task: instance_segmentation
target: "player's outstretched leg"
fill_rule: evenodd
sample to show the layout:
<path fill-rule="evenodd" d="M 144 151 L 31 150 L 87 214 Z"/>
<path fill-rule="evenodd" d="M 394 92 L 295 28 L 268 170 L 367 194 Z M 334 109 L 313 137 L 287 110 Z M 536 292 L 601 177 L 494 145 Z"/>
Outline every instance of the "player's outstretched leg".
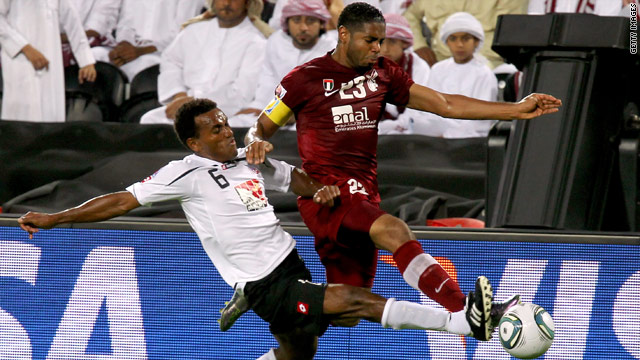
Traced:
<path fill-rule="evenodd" d="M 249 310 L 249 304 L 246 298 L 242 289 L 239 288 L 234 291 L 232 298 L 227 302 L 225 307 L 220 311 L 221 315 L 219 321 L 221 331 L 227 331 L 235 322 L 240 316 Z"/>
<path fill-rule="evenodd" d="M 464 309 L 466 298 L 459 286 L 432 256 L 424 252 L 420 243 L 416 240 L 415 236 L 403 221 L 388 214 L 379 217 L 371 226 L 370 235 L 374 243 L 380 248 L 392 252 L 398 268 L 406 282 L 452 312 L 460 311 Z"/>
<path fill-rule="evenodd" d="M 491 286 L 485 277 L 480 277 L 477 282 L 475 291 L 469 297 L 467 310 L 452 312 L 406 301 L 397 301 L 393 299 L 386 299 L 361 288 L 344 285 L 329 285 L 326 290 L 323 311 L 331 320 L 338 319 L 363 319 L 380 323 L 385 328 L 390 327 L 394 329 L 411 329 L 445 331 L 450 333 L 475 337 L 480 340 L 489 340 L 492 330 L 490 317 L 492 298 Z"/>

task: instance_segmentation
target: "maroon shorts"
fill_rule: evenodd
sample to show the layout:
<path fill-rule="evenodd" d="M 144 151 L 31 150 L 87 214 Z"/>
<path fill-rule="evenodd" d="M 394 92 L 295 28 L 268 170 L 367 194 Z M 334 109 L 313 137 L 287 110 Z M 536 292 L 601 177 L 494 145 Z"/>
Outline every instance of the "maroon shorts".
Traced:
<path fill-rule="evenodd" d="M 346 182 L 335 184 L 340 187 L 341 194 L 339 203 L 332 208 L 319 205 L 307 198 L 298 198 L 298 206 L 304 222 L 315 237 L 315 248 L 326 270 L 327 282 L 345 284 L 354 286 L 372 288 L 376 270 L 378 251 L 370 237 L 369 231 L 375 220 L 386 213 L 380 209 L 376 193 L 372 196 L 357 192 L 352 194 L 353 187 Z"/>

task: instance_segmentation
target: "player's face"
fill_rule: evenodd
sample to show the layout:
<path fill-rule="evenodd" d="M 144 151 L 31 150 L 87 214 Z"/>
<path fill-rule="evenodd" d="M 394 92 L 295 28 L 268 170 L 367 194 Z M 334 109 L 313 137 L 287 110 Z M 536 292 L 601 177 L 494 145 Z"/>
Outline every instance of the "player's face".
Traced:
<path fill-rule="evenodd" d="M 479 44 L 479 40 L 472 35 L 468 33 L 464 32 L 458 32 L 450 35 L 447 39 L 447 45 L 451 52 L 455 62 L 459 64 L 463 64 L 469 62 L 473 57 L 475 50 Z"/>
<path fill-rule="evenodd" d="M 397 63 L 399 62 L 403 55 L 404 51 L 409 45 L 403 41 L 398 39 L 394 39 L 386 38 L 382 44 L 380 55 L 387 57 Z"/>
<path fill-rule="evenodd" d="M 354 68 L 370 68 L 375 64 L 380 54 L 381 45 L 385 37 L 385 24 L 381 22 L 373 22 L 369 23 L 365 23 L 360 31 L 355 31 L 351 34 L 346 28 L 340 27 L 348 33 L 346 37 L 347 53 L 347 59 L 350 65 Z"/>
<path fill-rule="evenodd" d="M 221 162 L 232 160 L 237 156 L 237 147 L 234 139 L 233 132 L 229 125 L 226 115 L 220 110 L 216 108 L 195 118 L 197 135 L 198 136 L 188 139 L 190 146 L 194 152 L 201 156 Z"/>
<path fill-rule="evenodd" d="M 318 18 L 310 16 L 306 16 L 293 16 L 288 18 L 287 22 L 289 33 L 292 38 L 294 46 L 299 49 L 310 49 L 316 44 L 322 28 L 323 24 Z"/>
<path fill-rule="evenodd" d="M 218 17 L 221 22 L 228 23 L 240 23 L 246 14 L 246 6 L 247 0 L 214 0 L 213 4 L 213 8 L 217 17 Z"/>

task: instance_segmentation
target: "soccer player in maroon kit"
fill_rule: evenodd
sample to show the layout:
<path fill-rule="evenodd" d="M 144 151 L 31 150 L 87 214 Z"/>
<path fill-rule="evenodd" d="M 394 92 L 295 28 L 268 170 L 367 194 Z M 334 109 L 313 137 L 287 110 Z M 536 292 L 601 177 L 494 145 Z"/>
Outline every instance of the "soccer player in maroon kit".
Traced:
<path fill-rule="evenodd" d="M 273 146 L 267 141 L 293 114 L 296 120 L 299 152 L 302 159 L 302 168 L 312 177 L 324 183 L 340 186 L 340 204 L 332 208 L 321 207 L 309 199 L 298 199 L 298 206 L 305 223 L 315 237 L 315 246 L 325 268 L 328 282 L 371 288 L 377 265 L 378 248 L 391 252 L 405 281 L 451 311 L 459 311 L 465 308 L 465 296 L 458 285 L 431 255 L 425 253 L 406 223 L 380 209 L 377 179 L 377 125 L 386 103 L 432 112 L 447 118 L 512 120 L 527 119 L 558 111 L 561 101 L 547 94 L 531 94 L 518 103 L 487 102 L 458 95 L 444 94 L 413 83 L 409 75 L 389 59 L 380 56 L 380 46 L 385 37 L 385 20 L 379 10 L 365 3 L 354 3 L 344 8 L 338 22 L 338 43 L 334 51 L 299 66 L 284 77 L 275 92 L 275 98 L 265 109 L 244 140 L 250 144 L 246 159 L 251 163 L 261 163 Z M 505 305 L 494 304 L 487 330 L 491 332 L 506 308 L 519 300 L 514 296 Z"/>

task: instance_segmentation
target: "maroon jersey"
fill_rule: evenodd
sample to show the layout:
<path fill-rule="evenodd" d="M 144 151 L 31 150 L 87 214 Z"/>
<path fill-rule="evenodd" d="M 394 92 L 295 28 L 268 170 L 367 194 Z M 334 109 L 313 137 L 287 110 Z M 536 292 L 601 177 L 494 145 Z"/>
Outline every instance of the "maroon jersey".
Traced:
<path fill-rule="evenodd" d="M 362 190 L 379 202 L 377 179 L 377 162 L 376 157 L 378 122 L 381 118 L 386 102 L 403 107 L 409 100 L 409 89 L 413 82 L 408 74 L 389 59 L 381 57 L 373 67 L 364 73 L 344 66 L 335 61 L 329 53 L 297 67 L 284 77 L 280 85 L 276 91 L 282 102 L 294 112 L 296 119 L 299 152 L 303 162 L 303 169 L 313 177 L 326 184 L 332 184 L 349 179 L 355 179 L 363 184 L 355 184 L 352 191 L 358 191 L 357 186 L 365 186 Z"/>

